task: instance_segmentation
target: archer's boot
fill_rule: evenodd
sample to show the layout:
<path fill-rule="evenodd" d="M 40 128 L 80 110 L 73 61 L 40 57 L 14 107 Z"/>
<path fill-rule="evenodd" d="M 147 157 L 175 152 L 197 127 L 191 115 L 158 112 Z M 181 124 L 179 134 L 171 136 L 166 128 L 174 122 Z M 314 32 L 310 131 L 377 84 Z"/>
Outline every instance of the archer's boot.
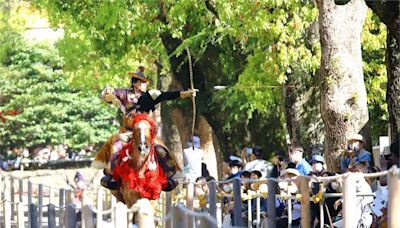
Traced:
<path fill-rule="evenodd" d="M 168 185 L 161 190 L 168 192 L 171 191 L 177 187 L 178 183 L 179 182 L 175 179 L 171 177 L 168 177 Z"/>
<path fill-rule="evenodd" d="M 103 177 L 102 178 L 100 182 L 102 186 L 108 189 L 113 190 L 117 190 L 119 189 L 118 182 L 113 179 L 112 175 L 108 174 Z"/>

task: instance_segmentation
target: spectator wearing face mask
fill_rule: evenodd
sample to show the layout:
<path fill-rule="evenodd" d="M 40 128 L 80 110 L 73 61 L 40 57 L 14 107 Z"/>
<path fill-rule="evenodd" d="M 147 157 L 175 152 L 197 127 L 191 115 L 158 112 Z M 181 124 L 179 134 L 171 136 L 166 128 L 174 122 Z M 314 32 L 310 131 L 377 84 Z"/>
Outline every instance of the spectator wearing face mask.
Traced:
<path fill-rule="evenodd" d="M 325 161 L 323 156 L 321 155 L 313 155 L 313 156 L 310 162 L 312 167 L 312 172 L 309 174 L 315 174 L 317 176 L 322 176 L 322 174 L 326 171 L 325 168 Z"/>
<path fill-rule="evenodd" d="M 364 140 L 362 135 L 358 134 L 352 134 L 349 138 L 347 142 L 348 144 L 347 146 L 345 155 L 340 159 L 340 163 L 342 172 L 346 172 L 350 168 L 358 165 L 362 165 L 366 167 L 372 165 L 372 157 L 371 153 L 363 148 L 364 144 Z"/>
<path fill-rule="evenodd" d="M 243 160 L 238 157 L 231 155 L 228 162 L 230 170 L 229 171 L 229 178 L 228 176 L 227 180 L 235 178 L 239 178 L 242 170 L 243 165 L 242 161 Z"/>
<path fill-rule="evenodd" d="M 303 157 L 303 153 L 304 151 L 302 147 L 298 146 L 290 148 L 290 152 L 289 157 L 291 162 L 292 162 L 296 165 L 295 168 L 299 171 L 300 175 L 305 176 L 309 174 L 312 170 L 311 166 L 310 165 Z"/>

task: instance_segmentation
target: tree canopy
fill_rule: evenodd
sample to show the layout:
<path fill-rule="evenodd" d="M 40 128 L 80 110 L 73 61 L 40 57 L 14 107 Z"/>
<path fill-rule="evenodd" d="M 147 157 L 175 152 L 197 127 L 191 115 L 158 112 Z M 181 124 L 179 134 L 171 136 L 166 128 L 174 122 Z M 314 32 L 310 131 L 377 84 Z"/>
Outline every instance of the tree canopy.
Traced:
<path fill-rule="evenodd" d="M 68 117 L 59 119 L 56 127 L 50 128 L 62 132 L 69 128 L 69 133 L 54 135 L 46 139 L 37 139 L 34 143 L 52 142 L 81 129 L 92 128 L 84 134 L 80 133 L 75 137 L 103 140 L 105 136 L 97 137 L 96 132 L 109 131 L 114 128 L 108 127 L 113 113 L 106 109 L 97 110 L 101 105 L 91 94 L 98 93 L 104 85 L 128 86 L 126 72 L 133 70 L 141 63 L 149 69 L 145 73 L 153 79 L 153 88 L 156 83 L 163 82 L 163 88 L 189 88 L 185 47 L 189 47 L 194 60 L 195 86 L 201 90 L 197 102 L 199 113 L 205 116 L 220 140 L 224 151 L 230 153 L 246 145 L 262 145 L 272 151 L 286 146 L 288 116 L 284 114 L 296 106 L 298 135 L 302 136 L 300 143 L 307 147 L 313 144 L 323 143 L 323 127 L 319 110 L 319 86 L 318 75 L 321 52 L 316 24 L 318 11 L 314 3 L 300 0 L 288 1 L 204 1 L 190 0 L 182 1 L 170 0 L 148 1 L 135 0 L 125 1 L 75 1 L 33 0 L 32 5 L 46 15 L 54 28 L 63 27 L 66 36 L 56 44 L 60 62 L 52 65 L 42 62 L 23 65 L 10 61 L 11 54 L 5 57 L 8 61 L 3 61 L 7 69 L 2 69 L 9 78 L 18 80 L 11 75 L 19 74 L 33 88 L 23 92 L 37 95 L 39 90 L 46 91 L 49 100 L 37 97 L 36 103 L 32 101 L 32 107 L 44 101 L 66 108 L 86 107 L 85 96 L 92 101 L 88 113 L 103 112 L 97 120 L 99 125 L 94 125 L 83 112 L 71 111 L 80 122 Z M 388 115 L 384 95 L 385 91 L 380 85 L 385 82 L 384 48 L 385 32 L 384 26 L 375 15 L 369 12 L 363 31 L 363 66 L 367 91 L 373 140 L 385 133 Z M 61 88 L 56 90 L 44 82 L 37 84 L 25 71 L 34 71 L 41 75 L 39 81 L 52 79 Z M 35 55 L 33 49 L 45 53 L 43 47 L 24 47 L 12 58 L 23 58 L 19 55 Z M 13 98 L 6 108 L 17 108 L 16 103 L 26 99 L 26 95 Z M 216 91 L 212 89 L 216 85 L 226 85 L 228 89 Z M 187 101 L 173 102 L 186 109 Z M 75 123 L 68 128 L 62 126 L 64 121 Z M 293 105 L 287 105 L 289 96 L 294 96 Z M 13 82 L 8 92 L 22 82 Z M 36 123 L 51 123 L 45 117 Z M 37 131 L 48 132 L 48 128 Z M 83 143 L 77 139 L 73 143 Z M 76 96 L 83 99 L 78 102 Z M 29 48 L 31 54 L 26 53 Z M 22 118 L 17 116 L 8 118 Z M 46 113 L 51 116 L 56 114 Z"/>

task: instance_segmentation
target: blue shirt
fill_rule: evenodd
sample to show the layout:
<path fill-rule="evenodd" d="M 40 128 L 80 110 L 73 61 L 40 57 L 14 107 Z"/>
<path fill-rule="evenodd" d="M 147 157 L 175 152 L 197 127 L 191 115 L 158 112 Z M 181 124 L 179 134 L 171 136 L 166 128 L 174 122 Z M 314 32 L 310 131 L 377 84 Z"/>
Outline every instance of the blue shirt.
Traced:
<path fill-rule="evenodd" d="M 303 159 L 296 165 L 296 169 L 299 171 L 300 175 L 305 176 L 307 176 L 312 170 L 311 165 L 304 159 Z"/>
<path fill-rule="evenodd" d="M 369 167 L 372 163 L 372 157 L 371 153 L 364 149 L 360 149 L 362 150 L 358 152 L 355 155 L 355 165 L 359 164 L 363 162 L 368 162 Z M 341 158 L 340 163 L 342 172 L 347 172 L 348 167 L 350 164 L 352 160 L 352 158 L 350 157 L 343 157 L 345 158 Z"/>

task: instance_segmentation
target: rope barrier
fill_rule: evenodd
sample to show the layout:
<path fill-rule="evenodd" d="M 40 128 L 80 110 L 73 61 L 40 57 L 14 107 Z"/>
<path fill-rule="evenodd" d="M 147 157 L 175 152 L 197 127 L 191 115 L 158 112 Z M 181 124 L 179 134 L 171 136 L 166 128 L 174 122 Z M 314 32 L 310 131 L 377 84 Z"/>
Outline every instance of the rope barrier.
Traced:
<path fill-rule="evenodd" d="M 264 179 L 254 179 L 234 178 L 227 180 L 218 181 L 214 180 L 206 182 L 214 182 L 218 184 L 227 184 L 233 182 L 234 179 L 239 179 L 241 182 L 246 183 L 267 183 L 268 181 L 281 182 L 294 182 L 298 179 L 296 178 L 304 177 L 310 180 L 315 180 L 319 182 L 333 180 L 347 177 L 349 173 L 345 173 L 341 174 L 338 174 L 334 176 L 321 177 L 311 176 L 303 176 L 303 175 L 292 178 L 272 178 L 272 177 Z M 376 177 L 385 176 L 390 173 L 392 169 L 388 170 L 387 170 L 375 173 L 357 173 L 360 175 L 364 177 L 365 178 L 372 178 Z M 204 183 L 197 183 L 193 181 L 187 182 L 189 181 L 185 181 L 183 182 L 179 182 L 179 184 L 185 185 L 189 184 L 200 185 L 204 185 Z"/>
<path fill-rule="evenodd" d="M 16 178 L 12 176 L 6 176 L 4 175 L 0 177 L 0 179 L 3 181 L 10 180 L 12 179 L 16 181 L 21 181 L 27 180 L 29 184 L 29 182 L 38 186 L 38 185 L 42 185 L 44 187 L 48 188 L 52 188 L 55 190 L 60 190 L 62 189 L 66 190 L 70 190 L 74 189 L 70 186 L 64 187 L 60 187 L 48 185 L 44 184 L 34 183 L 30 181 L 30 177 L 22 178 Z M 88 187 L 83 190 L 87 191 L 91 191 L 95 192 L 102 188 L 103 187 L 91 188 L 93 187 Z M 49 175 L 42 175 L 45 176 L 51 176 Z"/>
<path fill-rule="evenodd" d="M 116 206 L 115 204 L 114 206 L 107 210 L 103 211 L 101 211 L 102 216 L 103 215 L 106 215 L 111 214 L 113 210 Z M 97 214 L 100 212 L 91 205 L 90 204 L 89 208 L 93 213 Z"/>
<path fill-rule="evenodd" d="M 281 182 L 293 182 L 297 180 L 296 178 L 287 178 L 281 179 L 277 178 L 257 179 L 251 179 L 235 178 L 230 180 L 218 181 L 213 180 L 212 182 L 219 184 L 223 184 L 232 183 L 234 179 L 238 179 L 244 183 L 267 183 L 268 181 Z M 211 216 L 207 213 L 194 211 L 187 208 L 181 204 L 175 205 L 175 207 L 185 213 L 195 217 L 205 217 L 211 223 L 218 225 L 218 223 L 215 218 Z M 399 175 L 400 171 L 396 167 L 392 167 L 392 168 L 388 170 L 375 173 L 356 173 L 356 174 L 365 178 L 374 178 L 390 174 L 395 175 Z M 301 176 L 309 180 L 315 180 L 320 182 L 325 181 L 329 181 L 338 179 L 345 178 L 350 174 L 348 173 L 347 173 L 327 177 Z M 174 211 L 170 211 L 169 213 L 162 218 L 154 217 L 154 221 L 163 222 L 170 220 L 173 216 Z M 12 205 L 30 206 L 26 204 L 22 204 L 22 202 L 14 202 L 7 199 L 0 200 L 0 204 L 4 204 L 6 202 Z M 47 204 L 45 205 L 35 205 L 39 208 L 47 207 L 51 205 L 58 209 L 64 209 L 68 208 L 72 204 L 68 204 L 64 206 L 58 206 L 51 204 Z M 344 193 L 323 193 L 323 198 L 336 197 L 342 197 Z M 107 210 L 101 212 L 101 214 L 106 215 L 111 214 L 116 205 Z M 375 196 L 374 192 L 373 194 L 356 194 L 356 196 L 362 197 Z M 179 184 L 185 184 L 204 185 L 204 183 L 186 182 L 182 182 Z M 99 211 L 91 205 L 89 205 L 90 210 L 94 213 L 99 213 Z M 287 199 L 297 199 L 299 196 L 289 195 L 284 198 Z M 252 198 L 264 196 L 262 193 L 256 193 Z M 234 196 L 231 194 L 224 194 L 224 196 L 229 198 Z M 13 177 L 4 177 L 4 176 L 0 179 L 8 179 Z M 75 209 L 79 211 L 83 211 L 80 207 Z M 132 209 L 128 209 L 127 212 L 132 213 Z M 275 197 L 281 198 L 280 194 Z M 45 187 L 51 187 L 46 185 L 41 185 Z M 14 179 L 19 181 L 21 179 Z"/>
<path fill-rule="evenodd" d="M 183 212 L 192 216 L 197 217 L 203 217 L 207 219 L 208 221 L 212 223 L 216 226 L 218 226 L 218 223 L 215 218 L 211 216 L 207 213 L 202 212 L 198 212 L 190 210 L 184 206 L 180 204 L 174 206 Z"/>
<path fill-rule="evenodd" d="M 53 205 L 56 209 L 66 209 L 68 206 L 73 205 L 75 205 L 71 203 L 61 207 L 53 204 L 44 204 L 46 205 L 33 204 L 35 205 L 39 208 L 45 208 L 49 206 L 49 205 Z M 25 207 L 29 207 L 29 204 L 24 204 L 21 202 L 14 202 L 6 199 L 2 199 L 4 200 L 0 201 L 0 204 L 4 204 L 6 202 L 11 204 L 12 205 L 21 205 Z M 76 208 L 76 210 L 80 211 L 82 209 L 80 208 Z"/>

